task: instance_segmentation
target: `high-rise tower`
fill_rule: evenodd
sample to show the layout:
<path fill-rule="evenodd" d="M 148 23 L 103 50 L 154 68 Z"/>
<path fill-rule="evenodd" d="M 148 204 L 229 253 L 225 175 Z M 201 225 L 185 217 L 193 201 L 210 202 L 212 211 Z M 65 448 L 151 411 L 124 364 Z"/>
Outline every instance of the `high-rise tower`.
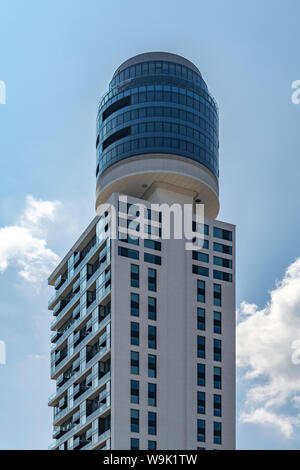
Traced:
<path fill-rule="evenodd" d="M 97 215 L 48 279 L 56 291 L 48 306 L 53 311 L 51 373 L 58 387 L 48 403 L 54 408 L 54 449 L 233 449 L 235 444 L 235 229 L 233 225 L 215 220 L 219 211 L 218 182 L 218 109 L 198 69 L 191 62 L 177 55 L 166 53 L 145 53 L 127 60 L 116 71 L 98 109 L 97 124 L 96 209 Z M 190 222 L 196 237 L 201 233 L 201 245 L 187 250 L 185 238 L 164 239 L 162 229 L 166 217 L 163 207 L 193 207 L 200 202 L 204 205 L 205 220 L 200 224 L 195 217 Z M 140 222 L 141 210 L 145 219 Z M 144 237 L 153 234 L 154 239 Z"/>

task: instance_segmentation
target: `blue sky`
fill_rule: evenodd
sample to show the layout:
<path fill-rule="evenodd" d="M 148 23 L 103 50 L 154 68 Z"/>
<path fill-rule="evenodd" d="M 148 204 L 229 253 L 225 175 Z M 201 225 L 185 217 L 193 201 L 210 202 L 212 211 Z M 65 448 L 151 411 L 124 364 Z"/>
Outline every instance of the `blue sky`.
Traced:
<path fill-rule="evenodd" d="M 6 104 L 0 106 L 0 243 L 7 235 L 13 246 L 0 245 L 0 339 L 7 343 L 7 364 L 0 367 L 0 448 L 46 448 L 51 441 L 51 410 L 47 409 L 47 398 L 55 388 L 49 379 L 49 318 L 47 300 L 50 293 L 43 276 L 42 261 L 54 263 L 56 255 L 62 256 L 94 215 L 95 173 L 95 120 L 98 100 L 106 90 L 113 72 L 121 62 L 138 53 L 160 50 L 180 54 L 197 64 L 219 105 L 220 113 L 220 186 L 221 208 L 219 219 L 237 224 L 237 305 L 244 303 L 240 310 L 241 328 L 240 364 L 238 390 L 238 410 L 241 415 L 237 429 L 238 448 L 298 448 L 300 433 L 297 414 L 300 391 L 300 366 L 290 365 L 287 340 L 300 338 L 298 313 L 300 309 L 299 238 L 300 106 L 291 103 L 291 83 L 300 78 L 298 45 L 300 4 L 297 0 L 215 0 L 161 1 L 143 2 L 134 0 L 107 2 L 96 0 L 26 0 L 2 0 L 0 4 L 0 80 L 5 81 L 7 89 Z M 47 245 L 41 246 L 33 272 L 26 271 L 26 263 L 30 263 L 31 243 L 47 239 Z M 16 248 L 12 241 L 18 232 L 28 235 L 28 245 Z M 259 399 L 257 387 L 266 385 L 275 402 Z M 262 368 L 258 357 L 265 354 L 273 367 Z M 278 351 L 282 352 L 277 361 L 272 361 Z M 284 375 L 285 361 L 290 375 Z M 245 371 L 252 372 L 252 377 L 245 377 Z M 251 348 L 257 360 L 252 362 Z M 52 201 L 47 206 L 40 201 Z M 284 272 L 292 264 L 289 274 Z"/>

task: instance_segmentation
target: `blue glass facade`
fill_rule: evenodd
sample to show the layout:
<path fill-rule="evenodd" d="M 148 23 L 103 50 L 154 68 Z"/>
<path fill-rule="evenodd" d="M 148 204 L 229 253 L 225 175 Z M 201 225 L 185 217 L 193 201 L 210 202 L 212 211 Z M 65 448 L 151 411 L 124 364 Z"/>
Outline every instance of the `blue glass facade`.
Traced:
<path fill-rule="evenodd" d="M 175 154 L 190 158 L 204 165 L 218 178 L 218 149 L 219 145 L 218 130 L 218 111 L 216 103 L 209 93 L 206 85 L 201 75 L 188 67 L 174 62 L 155 60 L 134 64 L 116 73 L 110 83 L 109 91 L 100 101 L 97 118 L 97 139 L 96 143 L 97 161 L 96 176 L 98 180 L 104 171 L 118 161 L 137 155 L 152 153 L 162 153 Z"/>

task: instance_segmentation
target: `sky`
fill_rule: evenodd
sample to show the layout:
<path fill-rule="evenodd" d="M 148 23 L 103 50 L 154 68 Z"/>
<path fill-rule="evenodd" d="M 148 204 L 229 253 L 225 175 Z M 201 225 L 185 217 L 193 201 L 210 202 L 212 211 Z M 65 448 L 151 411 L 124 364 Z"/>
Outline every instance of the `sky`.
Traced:
<path fill-rule="evenodd" d="M 300 79 L 299 56 L 299 26 L 300 4 L 297 0 L 189 0 L 185 2 L 174 0 L 144 2 L 133 0 L 106 2 L 102 0 L 0 0 L 0 80 L 6 84 L 6 104 L 0 104 L 0 361 L 3 341 L 6 347 L 6 364 L 0 366 L 0 449 L 46 449 L 51 442 L 52 414 L 46 403 L 55 386 L 49 379 L 49 326 L 51 314 L 46 309 L 51 290 L 47 285 L 47 276 L 95 215 L 95 122 L 98 101 L 107 89 L 110 78 L 118 65 L 131 56 L 148 51 L 166 51 L 182 55 L 197 65 L 219 105 L 220 117 L 220 190 L 221 210 L 218 218 L 237 225 L 237 448 L 242 449 L 298 449 L 300 440 L 300 291 L 299 199 L 298 194 L 300 167 L 300 105 L 291 103 L 292 82 Z"/>

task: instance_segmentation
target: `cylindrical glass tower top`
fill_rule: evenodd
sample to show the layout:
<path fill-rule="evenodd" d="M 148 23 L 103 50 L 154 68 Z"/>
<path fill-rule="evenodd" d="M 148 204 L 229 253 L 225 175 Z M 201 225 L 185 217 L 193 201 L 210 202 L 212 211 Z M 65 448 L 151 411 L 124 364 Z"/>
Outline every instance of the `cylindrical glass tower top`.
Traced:
<path fill-rule="evenodd" d="M 176 155 L 190 159 L 204 166 L 218 181 L 218 149 L 219 145 L 218 134 L 218 109 L 198 69 L 189 61 L 175 54 L 156 52 L 138 55 L 124 62 L 116 71 L 109 85 L 109 90 L 100 101 L 97 119 L 97 167 L 96 171 L 97 185 L 101 182 L 101 177 L 106 170 L 122 160 L 139 155 L 161 154 Z"/>

